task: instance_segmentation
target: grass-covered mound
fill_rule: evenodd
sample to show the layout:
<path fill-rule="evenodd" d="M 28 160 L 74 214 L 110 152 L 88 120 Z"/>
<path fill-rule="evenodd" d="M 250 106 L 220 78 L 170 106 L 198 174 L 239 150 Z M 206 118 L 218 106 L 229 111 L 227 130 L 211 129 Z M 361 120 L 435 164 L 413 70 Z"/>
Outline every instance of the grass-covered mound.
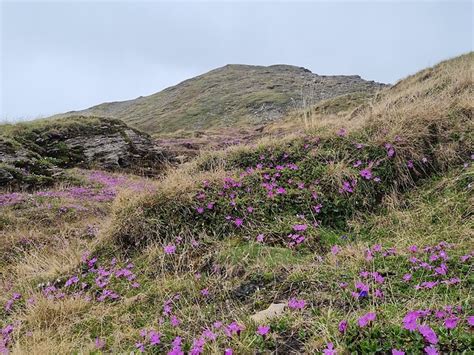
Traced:
<path fill-rule="evenodd" d="M 370 108 L 361 109 L 361 114 L 348 121 L 339 120 L 307 136 L 279 141 L 271 140 L 252 146 L 233 148 L 227 151 L 207 154 L 196 161 L 190 168 L 179 170 L 164 180 L 156 194 L 117 208 L 111 236 L 121 247 L 126 249 L 152 241 L 168 244 L 177 236 L 188 240 L 205 236 L 223 238 L 230 233 L 253 239 L 262 233 L 269 241 L 292 246 L 311 243 L 315 247 L 321 246 L 318 229 L 325 228 L 344 229 L 348 219 L 359 213 L 375 209 L 384 197 L 413 187 L 420 179 L 470 160 L 473 149 L 471 108 L 472 80 L 470 73 L 473 55 L 469 54 L 440 64 L 401 81 L 377 99 Z"/>

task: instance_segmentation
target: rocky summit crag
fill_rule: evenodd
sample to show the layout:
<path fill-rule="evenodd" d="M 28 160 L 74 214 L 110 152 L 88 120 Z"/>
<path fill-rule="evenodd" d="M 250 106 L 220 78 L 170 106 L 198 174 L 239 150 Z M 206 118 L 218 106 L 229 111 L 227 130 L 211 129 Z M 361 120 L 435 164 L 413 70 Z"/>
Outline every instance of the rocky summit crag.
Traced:
<path fill-rule="evenodd" d="M 341 75 L 333 76 L 318 75 L 305 68 L 288 65 L 256 66 L 247 65 L 227 65 L 168 88 L 155 94 L 127 101 L 104 103 L 82 111 L 67 113 L 63 115 L 82 115 L 118 118 L 133 126 L 153 134 L 159 134 L 244 126 L 250 124 L 261 124 L 280 119 L 290 110 L 312 105 L 320 101 L 342 95 L 356 93 L 373 93 L 387 85 L 371 81 L 367 81 L 356 75 L 348 76 Z"/>

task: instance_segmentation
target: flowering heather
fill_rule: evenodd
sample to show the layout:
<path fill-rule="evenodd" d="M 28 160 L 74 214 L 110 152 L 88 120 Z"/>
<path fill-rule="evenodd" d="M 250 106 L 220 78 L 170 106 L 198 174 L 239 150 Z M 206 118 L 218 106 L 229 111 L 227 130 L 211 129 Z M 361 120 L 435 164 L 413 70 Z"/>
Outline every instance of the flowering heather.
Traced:
<path fill-rule="evenodd" d="M 84 204 L 97 202 L 98 203 L 105 203 L 114 200 L 120 188 L 128 188 L 137 191 L 151 191 L 155 188 L 151 184 L 141 181 L 136 181 L 120 176 L 114 176 L 104 172 L 96 171 L 90 172 L 80 171 L 80 174 L 86 178 L 88 186 L 73 186 L 60 189 L 54 189 L 44 190 L 28 193 L 24 192 L 0 193 L 0 208 L 22 204 L 31 203 L 39 208 L 52 209 L 51 201 L 57 201 L 65 203 L 58 207 L 58 213 L 63 214 L 71 211 L 76 212 L 86 212 L 89 210 Z"/>
<path fill-rule="evenodd" d="M 14 192 L 12 193 L 0 193 L 0 207 L 14 205 L 23 202 L 26 196 L 20 193 Z"/>

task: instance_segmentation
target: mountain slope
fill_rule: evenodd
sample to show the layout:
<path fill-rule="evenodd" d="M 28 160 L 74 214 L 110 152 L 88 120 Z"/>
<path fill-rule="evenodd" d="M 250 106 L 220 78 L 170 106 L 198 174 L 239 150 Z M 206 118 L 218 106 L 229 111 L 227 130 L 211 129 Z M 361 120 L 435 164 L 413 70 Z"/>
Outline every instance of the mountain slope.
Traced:
<path fill-rule="evenodd" d="M 428 68 L 403 80 L 349 115 L 321 117 L 322 112 L 333 112 L 351 105 L 327 102 L 311 111 L 306 118 L 315 122 L 303 135 L 292 134 L 285 137 L 267 137 L 258 143 L 231 147 L 224 151 L 208 151 L 190 163 L 168 170 L 166 177 L 153 181 L 94 172 L 77 172 L 85 178 L 82 190 L 59 185 L 52 190 L 0 195 L 0 305 L 0 352 L 43 354 L 58 353 L 237 354 L 347 354 L 466 354 L 471 350 L 473 329 L 472 274 L 474 255 L 472 250 L 473 130 L 472 70 L 473 52 Z"/>
<path fill-rule="evenodd" d="M 149 133 L 170 133 L 180 130 L 189 131 L 271 121 L 283 117 L 290 108 L 297 108 L 340 95 L 359 92 L 372 93 L 386 85 L 370 81 L 366 81 L 357 76 L 322 76 L 315 74 L 304 68 L 286 65 L 261 66 L 239 65 L 227 65 L 191 79 L 152 95 L 127 101 L 104 103 L 73 114 L 101 116 L 118 118 Z"/>

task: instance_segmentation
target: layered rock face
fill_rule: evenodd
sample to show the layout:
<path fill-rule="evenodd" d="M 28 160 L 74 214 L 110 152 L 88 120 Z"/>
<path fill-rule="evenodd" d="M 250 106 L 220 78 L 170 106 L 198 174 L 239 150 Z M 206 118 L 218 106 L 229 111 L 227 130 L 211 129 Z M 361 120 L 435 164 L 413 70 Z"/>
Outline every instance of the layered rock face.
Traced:
<path fill-rule="evenodd" d="M 120 120 L 103 118 L 78 116 L 64 119 L 52 120 L 15 125 L 6 125 L 0 135 L 0 187 L 19 186 L 27 188 L 47 184 L 55 177 L 61 174 L 62 169 L 75 167 L 90 168 L 97 168 L 112 171 L 116 170 L 133 172 L 145 175 L 155 175 L 159 173 L 168 159 L 167 155 L 163 150 L 156 146 L 148 135 L 129 127 Z"/>

